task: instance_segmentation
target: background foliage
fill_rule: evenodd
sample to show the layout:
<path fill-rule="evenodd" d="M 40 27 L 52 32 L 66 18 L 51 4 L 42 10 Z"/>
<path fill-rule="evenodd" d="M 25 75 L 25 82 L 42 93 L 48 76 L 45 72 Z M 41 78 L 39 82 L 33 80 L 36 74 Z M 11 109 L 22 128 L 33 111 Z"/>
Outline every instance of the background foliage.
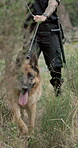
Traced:
<path fill-rule="evenodd" d="M 64 84 L 62 89 L 63 93 L 62 97 L 56 98 L 55 97 L 53 93 L 52 86 L 50 86 L 49 82 L 50 76 L 48 72 L 44 63 L 43 57 L 41 56 L 39 63 L 41 72 L 41 76 L 43 81 L 43 92 L 41 100 L 38 103 L 38 107 L 36 124 L 35 133 L 34 137 L 33 137 L 27 141 L 26 137 L 19 134 L 19 131 L 16 125 L 12 120 L 12 116 L 11 109 L 8 104 L 7 94 L 10 90 L 10 86 L 7 85 L 11 84 L 11 82 L 10 78 L 11 70 L 11 64 L 16 58 L 16 56 L 21 49 L 22 51 L 23 37 L 23 25 L 27 15 L 27 11 L 26 7 L 25 0 L 0 0 L 0 148 L 39 148 L 74 148 L 78 148 L 78 50 L 78 43 L 74 43 L 68 42 L 66 43 L 65 50 L 67 61 L 67 67 L 65 67 L 63 75 L 64 79 Z M 78 20 L 77 16 L 78 12 L 77 6 L 78 8 L 78 1 L 76 0 L 61 0 L 63 3 L 70 17 L 73 27 L 78 25 Z M 26 43 L 27 42 L 28 44 L 29 40 L 29 36 L 26 31 L 27 37 Z M 69 37 L 69 31 L 68 33 L 67 31 L 68 35 Z M 28 2 L 30 1 L 32 0 L 28 0 Z"/>
<path fill-rule="evenodd" d="M 78 1 L 76 0 L 64 0 L 64 3 L 67 9 L 67 10 L 69 13 L 70 18 L 73 25 L 74 26 L 78 26 L 78 16 L 77 18 L 78 12 Z"/>

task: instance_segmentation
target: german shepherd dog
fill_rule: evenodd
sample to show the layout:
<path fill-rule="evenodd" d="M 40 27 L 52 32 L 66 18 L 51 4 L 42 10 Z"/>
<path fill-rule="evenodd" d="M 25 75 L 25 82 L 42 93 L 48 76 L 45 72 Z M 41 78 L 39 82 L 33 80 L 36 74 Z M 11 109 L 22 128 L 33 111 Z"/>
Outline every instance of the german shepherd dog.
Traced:
<path fill-rule="evenodd" d="M 17 69 L 18 73 L 15 77 L 16 80 L 18 85 L 19 85 L 19 87 L 14 89 L 14 96 L 16 97 L 11 99 L 12 108 L 14 115 L 15 120 L 20 128 L 24 134 L 34 133 L 35 118 L 36 114 L 36 103 L 39 99 L 41 95 L 41 85 L 40 74 L 38 64 L 38 60 L 36 55 L 34 54 L 32 54 L 30 59 L 28 59 L 26 58 L 23 62 L 21 66 Z M 29 123 L 29 129 L 26 124 L 22 118 L 22 114 L 20 114 L 24 111 L 25 113 L 25 109 L 28 115 Z"/>

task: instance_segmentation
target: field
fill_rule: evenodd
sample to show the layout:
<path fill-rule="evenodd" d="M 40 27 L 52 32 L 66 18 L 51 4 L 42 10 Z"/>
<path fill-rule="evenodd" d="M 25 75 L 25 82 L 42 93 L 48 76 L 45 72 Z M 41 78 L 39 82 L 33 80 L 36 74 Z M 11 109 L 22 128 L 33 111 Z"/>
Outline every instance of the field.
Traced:
<path fill-rule="evenodd" d="M 0 148 L 78 148 L 78 43 L 72 43 L 70 44 L 66 44 L 65 47 L 66 59 L 67 63 L 62 70 L 64 81 L 62 88 L 62 95 L 59 97 L 55 97 L 53 89 L 49 82 L 50 78 L 50 76 L 46 66 L 45 65 L 42 54 L 40 57 L 39 62 L 39 64 L 41 73 L 42 85 L 42 96 L 38 103 L 37 104 L 37 112 L 36 119 L 35 134 L 31 138 L 27 138 L 25 135 L 21 135 L 16 125 L 17 124 L 13 122 L 12 117 L 12 113 L 10 108 L 7 102 L 4 98 L 8 98 L 1 95 L 0 96 Z M 2 59 L 0 62 L 0 82 L 2 78 L 4 73 L 5 62 Z M 1 91 L 0 92 L 2 95 Z"/>

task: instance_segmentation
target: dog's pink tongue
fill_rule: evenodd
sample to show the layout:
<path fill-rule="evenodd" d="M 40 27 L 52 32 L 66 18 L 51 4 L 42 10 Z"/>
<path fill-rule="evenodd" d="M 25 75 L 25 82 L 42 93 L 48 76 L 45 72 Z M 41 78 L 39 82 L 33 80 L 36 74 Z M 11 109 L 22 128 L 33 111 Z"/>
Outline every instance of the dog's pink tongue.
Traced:
<path fill-rule="evenodd" d="M 28 101 L 28 92 L 27 92 L 24 94 L 21 93 L 19 97 L 19 104 L 22 106 L 26 105 Z"/>

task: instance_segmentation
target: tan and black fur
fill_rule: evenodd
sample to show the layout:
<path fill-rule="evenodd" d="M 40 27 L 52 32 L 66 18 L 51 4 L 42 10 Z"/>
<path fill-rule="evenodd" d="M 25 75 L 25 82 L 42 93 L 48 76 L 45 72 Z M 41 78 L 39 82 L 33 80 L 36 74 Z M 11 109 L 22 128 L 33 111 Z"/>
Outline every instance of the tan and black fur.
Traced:
<path fill-rule="evenodd" d="M 18 87 L 14 87 L 13 93 L 14 93 L 15 98 L 12 97 L 11 101 L 12 109 L 14 114 L 15 120 L 22 131 L 23 133 L 28 134 L 30 130 L 31 133 L 35 132 L 34 131 L 35 122 L 36 110 L 36 103 L 40 97 L 41 95 L 41 83 L 39 70 L 37 57 L 35 56 L 37 55 L 33 54 L 30 59 L 25 59 L 22 64 L 22 65 L 18 67 L 20 68 L 17 68 L 17 73 L 14 77 L 14 78 L 18 85 Z M 20 92 L 23 93 L 25 93 L 25 91 L 29 91 L 27 92 L 28 96 L 28 102 L 24 105 L 20 105 L 19 102 L 19 98 Z M 29 123 L 29 129 L 27 126 L 25 122 L 23 121 L 21 111 L 24 111 L 25 109 L 28 115 Z"/>

